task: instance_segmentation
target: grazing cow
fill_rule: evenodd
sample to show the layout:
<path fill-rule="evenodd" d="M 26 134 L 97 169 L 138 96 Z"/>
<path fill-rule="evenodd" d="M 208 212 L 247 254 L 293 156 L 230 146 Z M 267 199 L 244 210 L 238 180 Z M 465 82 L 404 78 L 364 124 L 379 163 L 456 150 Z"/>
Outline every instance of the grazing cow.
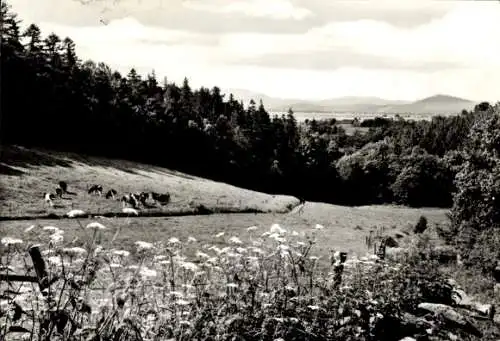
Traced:
<path fill-rule="evenodd" d="M 117 191 L 113 189 L 110 189 L 106 194 L 105 198 L 108 199 L 114 199 L 117 193 Z"/>
<path fill-rule="evenodd" d="M 137 208 L 139 204 L 139 203 L 134 194 L 127 194 L 123 196 L 122 197 L 120 200 L 122 203 L 125 208 L 125 205 L 128 204 L 132 205 L 133 208 Z"/>
<path fill-rule="evenodd" d="M 52 207 L 53 207 L 53 200 L 57 199 L 56 198 L 56 196 L 52 193 L 45 193 L 44 196 L 44 201 Z"/>
<path fill-rule="evenodd" d="M 100 196 L 102 195 L 103 187 L 100 185 L 92 185 L 88 191 L 88 194 L 98 194 Z"/>
<path fill-rule="evenodd" d="M 61 188 L 56 188 L 56 196 L 62 199 L 62 195 L 64 190 Z"/>
<path fill-rule="evenodd" d="M 155 201 L 160 203 L 161 205 L 165 205 L 169 203 L 170 201 L 170 194 L 168 193 L 164 194 L 160 194 L 153 192 L 152 191 L 152 196 Z"/>
<path fill-rule="evenodd" d="M 139 193 L 138 199 L 144 207 L 145 206 L 148 204 L 146 202 L 149 197 L 150 197 L 150 193 L 146 192 L 143 192 Z"/>
<path fill-rule="evenodd" d="M 59 188 L 64 192 L 62 193 L 67 193 L 67 183 L 63 181 L 60 181 L 59 184 Z"/>

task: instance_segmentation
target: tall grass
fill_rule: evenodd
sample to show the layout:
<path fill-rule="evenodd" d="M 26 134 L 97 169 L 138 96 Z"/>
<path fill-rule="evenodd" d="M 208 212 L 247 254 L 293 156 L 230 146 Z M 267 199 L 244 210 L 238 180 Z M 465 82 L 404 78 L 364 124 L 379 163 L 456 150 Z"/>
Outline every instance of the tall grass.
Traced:
<path fill-rule="evenodd" d="M 253 225 L 236 237 L 220 233 L 214 235 L 214 245 L 202 245 L 193 236 L 181 241 L 175 237 L 153 243 L 136 240 L 134 249 L 122 250 L 111 242 L 102 242 L 101 231 L 107 227 L 95 221 L 84 227 L 87 237 L 84 241 L 65 241 L 64 230 L 54 226 L 30 227 L 22 235 L 2 238 L 1 274 L 33 274 L 32 265 L 26 251 L 34 242 L 40 247 L 47 263 L 49 281 L 54 278 L 54 283 L 42 292 L 36 283 L 0 282 L 0 336 L 10 339 L 43 340 L 316 340 L 398 340 L 405 336 L 421 333 L 447 338 L 439 322 L 423 328 L 409 328 L 404 316 L 418 313 L 417 304 L 424 301 L 450 303 L 450 292 L 434 264 L 410 255 L 398 263 L 381 261 L 375 256 L 342 258 L 340 253 L 332 251 L 329 259 L 315 253 L 315 241 L 325 233 L 331 233 L 318 224 L 307 233 L 300 234 L 274 223 L 266 232 Z M 187 248 L 195 249 L 194 256 L 188 256 Z M 462 341 L 469 337 L 462 334 Z"/>

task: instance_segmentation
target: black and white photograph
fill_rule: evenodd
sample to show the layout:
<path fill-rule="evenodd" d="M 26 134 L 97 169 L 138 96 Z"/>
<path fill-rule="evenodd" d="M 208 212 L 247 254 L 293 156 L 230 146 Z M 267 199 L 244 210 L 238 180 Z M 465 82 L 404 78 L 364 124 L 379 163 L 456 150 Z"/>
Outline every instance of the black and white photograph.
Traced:
<path fill-rule="evenodd" d="M 0 13 L 0 341 L 500 341 L 500 0 L 1 0 Z"/>

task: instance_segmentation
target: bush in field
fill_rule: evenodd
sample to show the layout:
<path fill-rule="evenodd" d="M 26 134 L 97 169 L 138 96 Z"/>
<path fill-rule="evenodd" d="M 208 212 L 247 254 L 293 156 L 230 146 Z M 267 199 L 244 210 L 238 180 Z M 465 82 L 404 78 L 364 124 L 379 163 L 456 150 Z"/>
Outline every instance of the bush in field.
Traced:
<path fill-rule="evenodd" d="M 500 257 L 500 107 L 497 103 L 496 107 L 492 108 L 478 116 L 476 121 L 472 128 L 466 145 L 464 149 L 464 156 L 465 160 L 460 167 L 455 179 L 456 191 L 451 217 L 453 227 L 450 233 L 462 253 L 465 263 L 481 265 L 486 269 L 490 269 Z"/>
<path fill-rule="evenodd" d="M 374 203 L 385 202 L 393 197 L 389 187 L 398 173 L 397 165 L 397 157 L 394 142 L 389 138 L 385 139 L 377 142 L 367 144 L 359 150 L 350 155 L 346 155 L 339 159 L 336 165 L 339 174 L 343 181 L 343 187 L 346 198 L 347 204 L 356 204 L 369 202 Z M 350 197 L 347 193 L 351 193 Z"/>
<path fill-rule="evenodd" d="M 408 325 L 407 314 L 419 314 L 417 304 L 424 301 L 449 304 L 451 300 L 450 290 L 434 264 L 411 256 L 400 264 L 377 261 L 376 257 L 348 259 L 342 266 L 336 253 L 331 258 L 333 266 L 314 255 L 314 242 L 323 227 L 318 225 L 309 235 L 301 235 L 275 224 L 263 233 L 253 226 L 243 235 L 244 243 L 238 236 L 226 237 L 221 233 L 214 237 L 228 246 L 201 245 L 191 236 L 185 242 L 173 237 L 164 242 L 152 243 L 137 241 L 134 250 L 113 249 L 111 245 L 98 245 L 99 229 L 106 227 L 95 223 L 88 228 L 94 229 L 94 237 L 79 247 L 64 243 L 64 233 L 55 227 L 48 226 L 29 237 L 44 243 L 42 249 L 48 263 L 50 278 L 56 275 L 60 278 L 41 296 L 35 286 L 10 283 L 0 286 L 0 335 L 6 335 L 8 330 L 25 328 L 25 334 L 35 340 L 274 340 L 399 340 L 405 336 L 431 333 L 437 337 L 447 333 L 438 322 L 431 329 Z M 30 266 L 25 257 L 21 239 L 3 238 L 2 272 L 30 272 Z M 193 257 L 186 257 L 188 247 L 196 251 Z M 464 334 L 461 340 L 469 340 Z"/>
<path fill-rule="evenodd" d="M 391 186 L 395 199 L 398 203 L 415 207 L 427 206 L 436 207 L 450 207 L 452 203 L 453 179 L 453 174 L 450 169 L 439 157 L 429 154 L 422 148 L 414 147 L 410 155 L 401 157 L 401 161 L 402 169 Z"/>
<path fill-rule="evenodd" d="M 422 233 L 426 230 L 428 226 L 427 225 L 428 222 L 426 217 L 421 215 L 417 223 L 414 228 L 414 233 Z"/>

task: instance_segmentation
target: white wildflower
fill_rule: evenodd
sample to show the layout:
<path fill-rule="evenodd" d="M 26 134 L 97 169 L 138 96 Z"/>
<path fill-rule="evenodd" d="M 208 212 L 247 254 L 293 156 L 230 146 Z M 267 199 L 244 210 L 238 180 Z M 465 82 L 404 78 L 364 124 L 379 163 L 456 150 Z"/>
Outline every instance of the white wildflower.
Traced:
<path fill-rule="evenodd" d="M 304 246 L 307 244 L 305 242 L 297 241 L 296 244 L 298 246 Z"/>
<path fill-rule="evenodd" d="M 1 239 L 1 243 L 6 246 L 10 245 L 21 244 L 24 242 L 21 239 L 9 237 L 5 237 Z"/>
<path fill-rule="evenodd" d="M 324 229 L 324 226 L 319 224 L 316 224 L 314 228 L 315 229 L 320 230 Z"/>
<path fill-rule="evenodd" d="M 180 243 L 180 240 L 179 239 L 175 237 L 171 237 L 168 241 L 169 244 L 176 244 Z"/>
<path fill-rule="evenodd" d="M 224 236 L 225 232 L 221 232 L 217 234 L 216 234 L 215 238 L 219 238 L 223 236 Z"/>
<path fill-rule="evenodd" d="M 170 264 L 170 261 L 168 260 L 163 260 L 159 261 L 160 266 L 161 265 L 165 265 Z"/>
<path fill-rule="evenodd" d="M 64 237 L 62 233 L 58 232 L 56 233 L 52 233 L 54 234 L 50 235 L 50 241 L 55 244 L 62 242 L 64 239 Z"/>
<path fill-rule="evenodd" d="M 86 227 L 88 229 L 97 229 L 102 230 L 107 228 L 102 224 L 98 222 L 91 222 L 93 223 L 89 223 Z"/>
<path fill-rule="evenodd" d="M 185 261 L 186 260 L 186 256 L 182 256 L 177 254 L 178 255 L 176 255 L 172 257 L 173 261 L 179 263 L 179 264 Z"/>
<path fill-rule="evenodd" d="M 320 308 L 319 306 L 315 305 L 308 305 L 308 308 L 312 310 L 319 310 Z"/>
<path fill-rule="evenodd" d="M 122 267 L 122 265 L 118 263 L 111 263 L 108 265 L 112 268 L 118 268 Z"/>
<path fill-rule="evenodd" d="M 238 286 L 238 284 L 234 283 L 227 283 L 226 286 L 230 288 L 237 288 Z"/>
<path fill-rule="evenodd" d="M 213 258 L 209 258 L 206 262 L 206 263 L 211 264 L 216 264 L 217 262 L 217 258 L 215 257 L 211 257 Z"/>
<path fill-rule="evenodd" d="M 222 250 L 215 246 L 211 246 L 209 249 L 209 250 L 213 250 L 214 251 L 218 254 L 220 255 L 222 252 Z"/>
<path fill-rule="evenodd" d="M 113 253 L 115 255 L 123 257 L 128 257 L 130 254 L 130 252 L 125 250 L 114 250 Z"/>
<path fill-rule="evenodd" d="M 24 233 L 27 233 L 31 231 L 37 226 L 34 225 L 32 225 L 30 226 L 24 230 Z"/>
<path fill-rule="evenodd" d="M 209 258 L 211 257 L 207 254 L 199 251 L 197 251 L 196 256 L 200 258 Z"/>
<path fill-rule="evenodd" d="M 63 248 L 62 251 L 67 254 L 69 254 L 73 256 L 77 256 L 84 255 L 87 253 L 87 250 L 83 248 L 79 247 L 73 247 L 69 248 Z"/>
<path fill-rule="evenodd" d="M 83 210 L 76 209 L 74 209 L 65 214 L 67 217 L 71 218 L 78 217 L 86 214 L 85 213 Z"/>
<path fill-rule="evenodd" d="M 130 265 L 126 268 L 133 270 L 136 270 L 140 267 L 137 265 Z"/>
<path fill-rule="evenodd" d="M 272 234 L 268 231 L 267 231 L 263 233 L 262 233 L 261 237 L 265 237 L 270 235 Z"/>
<path fill-rule="evenodd" d="M 103 247 L 100 245 L 96 245 L 96 248 L 94 250 L 94 254 L 93 252 L 94 258 L 96 256 L 103 251 Z"/>
<path fill-rule="evenodd" d="M 247 253 L 247 250 L 245 248 L 241 247 L 237 247 L 236 250 L 237 252 L 242 254 Z"/>
<path fill-rule="evenodd" d="M 294 230 L 294 232 L 293 230 L 291 234 L 293 235 L 291 236 L 299 236 L 299 233 L 298 232 Z"/>
<path fill-rule="evenodd" d="M 173 296 L 181 298 L 182 297 L 184 297 L 184 294 L 182 292 L 174 291 L 170 291 L 169 294 Z"/>
<path fill-rule="evenodd" d="M 265 252 L 261 249 L 257 247 L 252 247 L 251 250 L 255 253 L 264 255 L 262 254 L 265 254 Z"/>
<path fill-rule="evenodd" d="M 251 231 L 256 230 L 259 228 L 256 226 L 251 226 L 247 228 L 247 231 Z"/>
<path fill-rule="evenodd" d="M 197 239 L 191 236 L 189 236 L 188 239 L 188 243 L 194 242 L 192 243 L 197 242 Z"/>
<path fill-rule="evenodd" d="M 273 224 L 270 229 L 271 234 L 272 233 L 285 234 L 286 232 L 287 231 L 278 224 Z"/>
<path fill-rule="evenodd" d="M 281 236 L 280 234 L 274 233 L 270 235 L 269 238 L 274 239 L 276 241 L 280 243 L 282 243 L 286 242 L 286 239 Z"/>
<path fill-rule="evenodd" d="M 5 271 L 5 270 L 14 272 L 17 270 L 14 267 L 9 265 L 5 266 L 0 265 L 0 271 Z"/>
<path fill-rule="evenodd" d="M 234 236 L 230 238 L 229 241 L 230 243 L 237 244 L 242 244 L 243 242 L 237 237 Z"/>
<path fill-rule="evenodd" d="M 281 244 L 279 245 L 278 246 L 278 250 L 285 251 L 289 251 L 290 247 L 289 249 L 289 246 Z"/>
<path fill-rule="evenodd" d="M 57 265 L 61 265 L 62 263 L 60 256 L 50 256 L 52 257 L 48 257 L 47 260 L 50 264 Z"/>
<path fill-rule="evenodd" d="M 176 304 L 179 305 L 183 306 L 191 304 L 189 303 L 191 302 L 184 300 L 180 299 L 176 301 Z"/>
<path fill-rule="evenodd" d="M 50 226 L 44 226 L 42 229 L 46 231 L 51 231 L 56 232 L 60 231 L 60 229 L 54 226 L 48 225 Z"/>
<path fill-rule="evenodd" d="M 126 207 L 122 209 L 122 212 L 126 214 L 132 214 L 136 216 L 140 215 L 139 214 L 139 213 L 136 209 L 128 207 Z"/>
<path fill-rule="evenodd" d="M 196 272 L 198 270 L 198 266 L 194 263 L 190 262 L 183 262 L 182 264 L 181 262 L 181 267 L 185 269 L 190 270 L 194 272 Z"/>
<path fill-rule="evenodd" d="M 144 277 L 156 277 L 157 275 L 157 274 L 156 270 L 147 268 L 148 267 L 143 267 L 140 271 L 139 273 Z"/>
<path fill-rule="evenodd" d="M 315 261 L 319 259 L 317 256 L 310 256 L 309 259 L 313 261 Z"/>
<path fill-rule="evenodd" d="M 166 259 L 168 257 L 165 255 L 157 255 L 156 257 L 155 255 L 153 259 L 156 261 L 158 261 Z"/>
<path fill-rule="evenodd" d="M 136 241 L 135 243 L 139 251 L 144 250 L 150 249 L 154 248 L 154 245 L 151 243 L 143 241 Z"/>

